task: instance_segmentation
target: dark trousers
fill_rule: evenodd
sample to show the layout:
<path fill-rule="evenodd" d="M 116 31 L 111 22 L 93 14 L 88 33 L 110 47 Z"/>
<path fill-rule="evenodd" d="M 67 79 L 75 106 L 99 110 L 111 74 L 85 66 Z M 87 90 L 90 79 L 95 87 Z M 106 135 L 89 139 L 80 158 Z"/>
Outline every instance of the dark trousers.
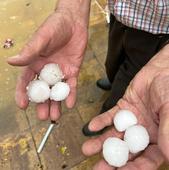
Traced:
<path fill-rule="evenodd" d="M 109 33 L 108 47 L 108 51 L 105 65 L 106 69 L 107 76 L 112 84 L 112 88 L 109 96 L 102 106 L 101 113 L 106 111 L 115 106 L 117 102 L 124 94 L 126 89 L 130 82 L 139 70 L 158 52 L 165 44 L 169 38 L 169 34 L 160 34 L 156 35 L 143 31 L 127 27 L 116 20 L 112 14 L 111 19 Z"/>

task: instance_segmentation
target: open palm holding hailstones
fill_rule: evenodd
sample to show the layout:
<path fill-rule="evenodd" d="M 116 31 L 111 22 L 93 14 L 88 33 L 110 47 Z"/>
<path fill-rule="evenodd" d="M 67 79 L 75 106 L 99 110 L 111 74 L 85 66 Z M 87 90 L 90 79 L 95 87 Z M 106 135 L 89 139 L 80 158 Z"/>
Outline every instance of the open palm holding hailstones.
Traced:
<path fill-rule="evenodd" d="M 129 158 L 129 152 L 135 154 L 139 152 L 144 150 L 148 145 L 149 143 L 149 135 L 145 127 L 144 127 L 140 125 L 136 125 L 138 121 L 134 113 L 131 112 L 127 110 L 121 110 L 115 114 L 114 121 L 114 125 L 117 131 L 122 132 L 126 131 L 125 132 L 124 137 L 124 141 L 116 137 L 110 137 L 105 140 L 103 144 L 103 156 L 109 165 L 116 167 L 120 167 L 125 166 Z"/>
<path fill-rule="evenodd" d="M 77 79 L 82 62 L 87 43 L 87 24 L 81 23 L 82 21 L 77 18 L 77 15 L 72 15 L 71 11 L 58 11 L 52 14 L 48 18 L 40 27 L 35 33 L 32 38 L 25 46 L 21 52 L 16 56 L 12 57 L 8 59 L 8 63 L 12 65 L 19 66 L 24 66 L 21 75 L 18 80 L 16 90 L 16 94 L 15 96 L 17 105 L 24 110 L 28 106 L 30 95 L 28 99 L 26 86 L 27 87 L 30 81 L 34 80 L 35 76 L 39 74 L 42 69 L 46 64 L 53 63 L 58 64 L 62 72 L 64 77 L 64 81 L 69 85 L 70 91 L 68 96 L 65 100 L 66 104 L 68 108 L 72 108 L 74 106 L 76 99 L 76 95 Z M 36 107 L 39 119 L 44 120 L 48 119 L 50 117 L 51 120 L 57 120 L 60 116 L 60 102 L 52 100 L 51 101 L 47 100 L 46 102 L 42 103 L 38 103 Z M 46 100 L 49 96 L 49 90 L 47 86 L 42 82 L 44 74 L 40 74 L 40 80 L 36 81 L 36 83 L 42 85 L 42 87 L 46 86 L 46 93 L 42 101 Z M 56 94 L 55 92 L 51 92 L 51 98 L 53 99 Z M 51 91 L 55 91 L 60 85 L 58 85 Z M 39 99 L 38 102 L 42 102 Z M 33 84 L 29 85 L 32 87 Z"/>
<path fill-rule="evenodd" d="M 41 70 L 39 78 L 41 80 L 35 80 L 31 81 L 27 87 L 27 93 L 30 101 L 37 103 L 42 103 L 49 99 L 56 101 L 60 101 L 64 100 L 68 97 L 70 90 L 70 88 L 68 84 L 64 82 L 62 82 L 62 80 L 64 77 L 58 65 L 53 63 L 49 63 L 51 64 L 46 64 L 42 70 Z M 51 90 L 50 88 L 51 86 Z"/>
<path fill-rule="evenodd" d="M 112 125 L 112 120 L 114 120 L 113 125 L 116 127 L 112 127 L 106 132 L 100 136 L 90 139 L 83 144 L 82 150 L 85 155 L 89 156 L 103 151 L 103 155 L 105 159 L 103 159 L 94 166 L 94 170 L 134 170 L 138 169 L 143 170 L 157 170 L 164 160 L 169 160 L 169 128 L 168 124 L 169 120 L 169 116 L 168 112 L 169 108 L 169 62 L 168 58 L 169 50 L 169 45 L 167 45 L 150 60 L 134 78 L 129 85 L 123 97 L 118 101 L 117 105 L 108 111 L 96 117 L 90 122 L 89 127 L 90 131 L 99 131 L 105 127 Z M 115 153 L 109 152 L 112 150 L 106 148 L 114 148 L 119 149 L 119 156 Z M 117 116 L 120 110 L 127 111 L 126 115 Z M 110 154 L 114 155 L 114 159 L 120 157 L 122 161 L 109 159 Z M 133 116 L 129 111 L 135 114 Z M 123 123 L 119 122 L 120 118 Z M 127 121 L 124 123 L 124 119 Z M 128 158 L 129 151 L 130 154 Z M 127 161 L 129 157 L 129 161 Z"/>

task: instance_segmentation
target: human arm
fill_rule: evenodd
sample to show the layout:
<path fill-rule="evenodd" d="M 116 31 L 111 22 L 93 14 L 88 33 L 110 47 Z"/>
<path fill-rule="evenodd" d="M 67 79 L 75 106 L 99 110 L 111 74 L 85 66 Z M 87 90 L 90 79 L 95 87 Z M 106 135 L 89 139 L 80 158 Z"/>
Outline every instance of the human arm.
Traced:
<path fill-rule="evenodd" d="M 16 90 L 16 94 L 15 96 L 17 105 L 23 109 L 27 108 L 29 102 L 26 93 L 26 87 L 28 84 L 35 76 L 45 64 L 53 62 L 59 64 L 71 89 L 69 97 L 66 100 L 66 104 L 70 109 L 74 105 L 76 98 L 76 93 L 77 79 L 79 71 L 83 58 L 87 43 L 88 31 L 88 21 L 90 6 L 90 0 L 72 0 L 71 2 L 67 0 L 60 0 L 56 9 L 46 20 L 38 29 L 33 35 L 31 39 L 23 48 L 19 54 L 15 56 L 8 59 L 8 63 L 15 66 L 22 66 L 23 70 L 18 80 Z M 60 115 L 60 102 L 48 101 L 45 103 L 37 104 L 37 110 L 39 119 L 46 120 L 49 116 L 52 120 L 56 120 Z"/>
<path fill-rule="evenodd" d="M 107 126 L 111 126 L 113 121 L 114 116 L 117 111 L 121 109 L 126 109 L 130 110 L 136 114 L 139 123 L 146 127 L 149 133 L 150 137 L 150 144 L 145 151 L 138 155 L 131 155 L 130 161 L 124 167 L 116 168 L 109 166 L 103 159 L 95 165 L 94 170 L 103 170 L 101 169 L 110 170 L 133 170 L 137 169 L 144 170 L 156 170 L 165 159 L 169 160 L 169 112 L 168 114 L 169 106 L 169 45 L 167 45 L 151 59 L 133 79 L 127 89 L 124 96 L 119 100 L 116 106 L 107 112 L 100 115 L 93 119 L 89 125 L 89 129 L 92 131 L 97 131 Z M 123 133 L 118 133 L 112 125 L 112 128 L 100 136 L 89 140 L 85 142 L 82 148 L 84 154 L 88 156 L 101 152 L 103 143 L 105 139 L 111 136 L 115 136 L 123 139 Z"/>

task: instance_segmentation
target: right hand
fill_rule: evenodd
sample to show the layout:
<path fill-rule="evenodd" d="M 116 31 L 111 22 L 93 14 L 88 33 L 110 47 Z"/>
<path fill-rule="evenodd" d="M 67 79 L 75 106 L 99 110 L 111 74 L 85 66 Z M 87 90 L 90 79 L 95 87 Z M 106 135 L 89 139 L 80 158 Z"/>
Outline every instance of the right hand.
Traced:
<path fill-rule="evenodd" d="M 164 160 L 164 155 L 168 162 L 169 160 L 169 45 L 167 45 L 157 53 L 136 75 L 130 83 L 124 95 L 117 103 L 113 108 L 106 112 L 96 117 L 90 122 L 89 127 L 90 131 L 96 132 L 108 126 L 112 126 L 109 130 L 100 136 L 90 139 L 84 143 L 83 148 L 82 146 L 83 152 L 87 157 L 93 155 L 102 151 L 102 147 L 105 140 L 109 137 L 117 137 L 123 139 L 125 134 L 119 132 L 111 125 L 116 113 L 120 110 L 125 109 L 132 111 L 138 119 L 138 124 L 143 125 L 147 130 L 149 134 L 150 138 L 150 143 L 148 147 L 142 152 L 138 154 L 131 154 L 130 159 L 124 167 L 116 168 L 111 166 L 103 159 L 94 166 L 93 170 L 157 170 Z"/>
<path fill-rule="evenodd" d="M 47 20 L 42 24 L 32 37 L 32 38 L 23 48 L 19 54 L 8 59 L 8 63 L 14 66 L 22 66 L 23 70 L 18 80 L 16 88 L 16 94 L 15 96 L 17 105 L 22 109 L 26 109 L 29 103 L 29 101 L 26 92 L 26 88 L 29 82 L 34 79 L 35 75 L 39 73 L 43 66 L 48 63 L 57 63 L 61 68 L 65 77 L 65 78 L 71 89 L 70 94 L 66 100 L 66 104 L 68 108 L 72 108 L 74 106 L 76 99 L 76 93 L 77 79 L 79 71 L 83 58 L 87 43 L 87 26 L 81 22 L 80 18 L 74 16 L 74 14 L 67 10 L 56 10 L 58 11 L 49 16 Z M 37 111 L 39 119 L 44 120 L 48 119 L 50 117 L 51 120 L 57 120 L 60 115 L 60 102 L 48 101 L 41 104 L 37 104 Z"/>

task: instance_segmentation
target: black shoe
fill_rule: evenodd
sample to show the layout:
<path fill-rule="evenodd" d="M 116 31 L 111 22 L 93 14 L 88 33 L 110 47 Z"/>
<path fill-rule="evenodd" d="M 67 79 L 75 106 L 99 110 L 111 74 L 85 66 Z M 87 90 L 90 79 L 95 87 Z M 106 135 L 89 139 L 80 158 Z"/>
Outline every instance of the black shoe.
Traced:
<path fill-rule="evenodd" d="M 90 136 L 88 137 L 100 135 L 104 133 L 103 132 L 109 127 L 106 127 L 103 129 L 99 131 L 95 132 L 90 131 L 88 127 L 90 122 L 88 122 L 88 123 L 84 125 L 82 131 L 85 136 Z"/>
<path fill-rule="evenodd" d="M 96 83 L 98 87 L 104 90 L 111 90 L 111 86 L 112 86 L 111 82 L 106 78 L 104 78 L 97 80 L 97 82 Z"/>

